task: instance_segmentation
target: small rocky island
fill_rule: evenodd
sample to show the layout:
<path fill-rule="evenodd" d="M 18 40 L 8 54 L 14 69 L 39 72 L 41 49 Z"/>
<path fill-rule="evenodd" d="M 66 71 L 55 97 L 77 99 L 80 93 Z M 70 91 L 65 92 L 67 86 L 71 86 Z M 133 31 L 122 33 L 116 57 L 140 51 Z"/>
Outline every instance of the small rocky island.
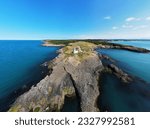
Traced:
<path fill-rule="evenodd" d="M 33 112 L 60 111 L 63 107 L 65 101 L 65 97 L 70 97 L 70 98 L 74 97 L 78 95 L 80 99 L 80 105 L 81 111 L 86 112 L 92 112 L 101 111 L 98 107 L 97 102 L 99 96 L 101 92 L 99 87 L 101 87 L 100 81 L 102 72 L 110 72 L 120 78 L 123 82 L 128 83 L 132 82 L 132 77 L 131 77 L 116 66 L 114 65 L 112 60 L 108 57 L 103 55 L 99 55 L 95 50 L 97 48 L 110 49 L 123 49 L 136 52 L 148 53 L 150 51 L 145 49 L 129 46 L 117 44 L 111 44 L 103 41 L 99 42 L 95 41 L 67 41 L 56 43 L 48 40 L 44 42 L 43 46 L 63 46 L 59 51 L 59 55 L 53 60 L 46 63 L 49 70 L 49 75 L 48 75 L 36 85 L 32 86 L 30 90 L 19 97 L 17 99 L 8 111 L 13 112 L 29 112 L 29 111 Z M 104 66 L 101 59 L 106 59 L 113 63 L 107 66 Z"/>

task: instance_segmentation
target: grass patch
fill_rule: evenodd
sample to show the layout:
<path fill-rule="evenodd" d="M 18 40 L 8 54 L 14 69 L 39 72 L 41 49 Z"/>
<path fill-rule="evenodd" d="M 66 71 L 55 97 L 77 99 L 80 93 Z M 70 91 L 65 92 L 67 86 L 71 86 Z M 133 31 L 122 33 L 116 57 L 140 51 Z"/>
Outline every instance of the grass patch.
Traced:
<path fill-rule="evenodd" d="M 40 107 L 36 107 L 34 110 L 34 112 L 39 112 L 40 111 Z"/>
<path fill-rule="evenodd" d="M 70 43 L 67 47 L 66 45 L 63 49 L 62 47 L 63 53 L 65 56 L 66 57 L 73 57 L 73 56 L 77 59 L 81 60 L 85 58 L 91 54 L 92 52 L 93 54 L 93 50 L 96 46 L 96 45 L 92 43 L 85 42 L 79 41 L 81 42 Z M 76 54 L 73 53 L 73 49 L 77 47 L 79 47 L 81 50 L 82 51 Z"/>

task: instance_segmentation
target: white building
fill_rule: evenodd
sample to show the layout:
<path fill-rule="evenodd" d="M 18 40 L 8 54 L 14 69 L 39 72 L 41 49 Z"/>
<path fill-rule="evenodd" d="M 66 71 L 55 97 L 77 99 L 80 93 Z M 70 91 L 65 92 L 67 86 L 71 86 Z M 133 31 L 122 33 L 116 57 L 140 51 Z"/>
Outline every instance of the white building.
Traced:
<path fill-rule="evenodd" d="M 74 48 L 73 50 L 73 54 L 78 54 L 79 52 L 78 48 Z"/>
<path fill-rule="evenodd" d="M 73 54 L 77 54 L 83 51 L 81 50 L 80 46 L 76 46 L 78 47 L 73 48 Z"/>

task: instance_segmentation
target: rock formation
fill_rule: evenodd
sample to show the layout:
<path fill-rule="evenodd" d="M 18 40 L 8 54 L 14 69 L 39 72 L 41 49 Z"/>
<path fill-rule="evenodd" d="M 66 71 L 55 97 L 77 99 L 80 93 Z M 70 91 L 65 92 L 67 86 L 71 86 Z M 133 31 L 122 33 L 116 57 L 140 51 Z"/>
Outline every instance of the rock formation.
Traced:
<path fill-rule="evenodd" d="M 64 47 L 64 48 L 60 50 L 60 53 L 58 57 L 57 57 L 52 61 L 48 63 L 48 67 L 52 70 L 51 74 L 47 76 L 42 80 L 35 86 L 31 86 L 33 87 L 27 92 L 20 96 L 11 107 L 8 111 L 60 111 L 64 104 L 64 102 L 65 96 L 70 97 L 76 96 L 76 92 L 79 93 L 81 110 L 84 111 L 100 111 L 97 107 L 97 99 L 100 93 L 99 92 L 99 86 L 98 82 L 99 78 L 99 71 L 103 70 L 103 65 L 99 59 L 98 54 L 93 51 L 93 47 L 95 47 L 95 45 L 87 43 L 83 46 L 84 43 L 77 43 L 76 45 L 80 46 L 83 52 L 75 55 L 73 55 L 72 51 L 74 47 L 75 44 L 68 47 Z M 76 89 L 77 91 L 74 90 Z"/>
<path fill-rule="evenodd" d="M 124 45 L 112 44 L 110 42 L 108 46 L 108 44 L 106 45 L 99 44 L 97 47 L 99 48 L 106 49 L 122 49 L 135 52 L 142 53 L 150 53 L 150 50 L 143 48 L 141 48 L 133 46 Z"/>
<path fill-rule="evenodd" d="M 109 66 L 108 64 L 108 67 L 112 72 L 114 74 L 125 83 L 128 83 L 132 81 L 132 79 L 128 74 L 124 72 L 115 65 L 114 64 L 110 64 Z"/>
<path fill-rule="evenodd" d="M 130 51 L 146 53 L 150 51 L 145 49 L 130 46 L 120 45 L 110 45 L 106 44 L 106 45 L 99 44 L 98 46 L 94 44 L 82 41 L 82 42 L 71 43 L 59 50 L 59 55 L 53 60 L 49 62 L 44 63 L 43 66 L 48 66 L 50 75 L 48 75 L 36 85 L 32 86 L 30 90 L 19 97 L 17 99 L 8 111 L 36 111 L 34 112 L 41 111 L 60 111 L 64 104 L 65 97 L 74 97 L 78 94 L 80 98 L 80 104 L 81 110 L 89 112 L 94 111 L 99 111 L 97 104 L 97 100 L 100 94 L 99 89 L 99 85 L 100 87 L 99 81 L 100 73 L 103 71 L 104 67 L 101 61 L 103 59 L 105 59 L 112 63 L 108 64 L 110 65 L 105 66 L 105 70 L 110 72 L 114 74 L 124 82 L 128 83 L 133 80 L 130 76 L 114 65 L 115 61 L 109 57 L 105 55 L 99 55 L 93 50 L 98 47 L 101 48 L 110 48 L 130 50 Z M 79 46 L 81 50 L 77 53 L 73 53 L 74 48 L 78 48 Z"/>

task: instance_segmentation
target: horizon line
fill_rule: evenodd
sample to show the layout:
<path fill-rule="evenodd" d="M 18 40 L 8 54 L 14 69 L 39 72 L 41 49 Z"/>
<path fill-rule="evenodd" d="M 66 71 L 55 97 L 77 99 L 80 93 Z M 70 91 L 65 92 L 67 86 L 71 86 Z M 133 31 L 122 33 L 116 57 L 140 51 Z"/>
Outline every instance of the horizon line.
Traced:
<path fill-rule="evenodd" d="M 7 41 L 12 40 L 17 40 L 15 41 L 20 40 L 33 40 L 34 41 L 39 40 L 43 41 L 44 40 L 150 40 L 150 38 L 84 38 L 86 39 L 81 38 L 81 39 L 78 38 L 74 39 L 76 38 L 72 39 L 67 38 L 69 39 L 66 38 L 62 39 L 57 38 L 59 39 L 0 39 L 1 41 L 4 40 L 9 40 Z"/>

